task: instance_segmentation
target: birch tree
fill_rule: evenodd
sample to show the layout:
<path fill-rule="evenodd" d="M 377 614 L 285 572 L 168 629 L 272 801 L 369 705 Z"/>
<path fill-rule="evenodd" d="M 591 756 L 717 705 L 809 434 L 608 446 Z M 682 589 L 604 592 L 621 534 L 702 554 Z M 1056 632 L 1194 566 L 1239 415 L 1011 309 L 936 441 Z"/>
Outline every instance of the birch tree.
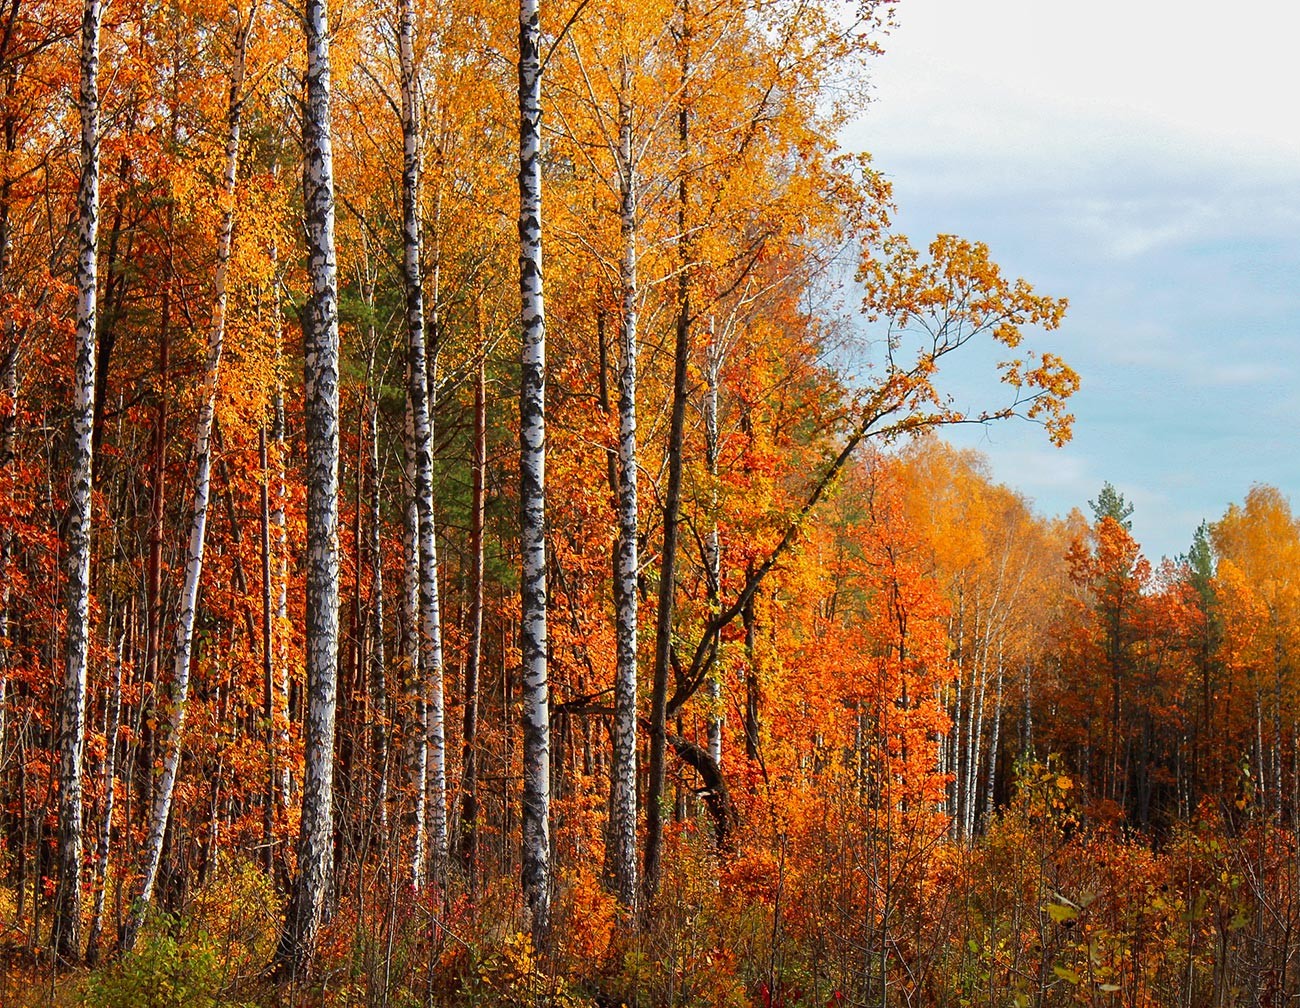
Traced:
<path fill-rule="evenodd" d="M 66 661 L 60 741 L 59 872 L 51 940 L 56 956 L 74 961 L 80 957 L 81 921 L 81 869 L 83 845 L 82 778 L 85 744 L 90 602 L 92 444 L 96 377 L 97 273 L 98 246 L 100 107 L 98 81 L 102 11 L 100 0 L 85 0 L 81 21 L 79 107 L 81 171 L 77 197 L 78 253 L 75 274 L 76 296 L 76 354 L 72 424 L 73 440 L 68 524 Z"/>
<path fill-rule="evenodd" d="M 637 892 L 636 802 L 638 595 L 637 350 L 638 291 L 637 280 L 637 172 L 634 157 L 631 95 L 632 73 L 630 58 L 624 53 L 620 59 L 617 157 L 621 250 L 619 273 L 621 310 L 619 333 L 620 359 L 618 389 L 618 524 L 614 584 L 616 635 L 616 666 L 614 696 L 613 758 L 611 763 L 610 864 L 617 894 L 625 907 L 635 908 Z"/>
<path fill-rule="evenodd" d="M 333 806 L 333 757 L 337 695 L 339 576 L 338 509 L 339 417 L 339 351 L 337 273 L 334 233 L 335 205 L 330 117 L 331 83 L 327 0 L 307 0 L 304 19 L 307 47 L 306 100 L 304 122 L 304 196 L 311 295 L 304 316 L 304 371 L 307 450 L 306 653 L 307 705 L 301 823 L 297 849 L 297 873 L 276 955 L 279 971 L 297 975 L 313 953 L 330 873 Z"/>
<path fill-rule="evenodd" d="M 441 879 L 448 851 L 442 651 L 433 506 L 433 451 L 421 262 L 419 112 L 415 54 L 415 20 L 412 0 L 402 0 L 399 15 L 399 50 L 403 163 L 402 188 L 403 228 L 403 274 L 408 366 L 408 398 L 410 417 L 412 495 L 415 503 L 419 641 L 417 680 L 420 736 L 415 743 L 427 752 L 416 760 L 425 767 L 420 791 L 417 830 L 421 833 L 427 820 L 435 878 Z M 423 840 L 417 842 L 413 878 L 416 889 L 424 885 Z"/>
<path fill-rule="evenodd" d="M 541 947 L 549 931 L 551 891 L 550 818 L 550 705 L 548 687 L 546 549 L 545 538 L 545 322 L 542 259 L 541 124 L 540 0 L 520 0 L 518 79 L 519 131 L 519 209 L 521 333 L 520 447 L 521 497 L 521 614 L 523 758 L 522 886 L 532 918 L 533 943 Z"/>
<path fill-rule="evenodd" d="M 216 264 L 212 311 L 208 331 L 206 357 L 194 437 L 196 465 L 193 489 L 193 504 L 184 578 L 174 644 L 172 689 L 170 707 L 172 722 L 166 742 L 161 776 L 156 787 L 146 843 L 142 878 L 123 940 L 124 950 L 132 948 L 151 902 L 161 862 L 165 836 L 182 754 L 182 739 L 192 667 L 194 630 L 203 565 L 210 494 L 211 446 L 226 324 L 231 250 L 235 223 L 235 202 L 248 42 L 257 16 L 256 2 L 237 26 L 229 93 Z"/>

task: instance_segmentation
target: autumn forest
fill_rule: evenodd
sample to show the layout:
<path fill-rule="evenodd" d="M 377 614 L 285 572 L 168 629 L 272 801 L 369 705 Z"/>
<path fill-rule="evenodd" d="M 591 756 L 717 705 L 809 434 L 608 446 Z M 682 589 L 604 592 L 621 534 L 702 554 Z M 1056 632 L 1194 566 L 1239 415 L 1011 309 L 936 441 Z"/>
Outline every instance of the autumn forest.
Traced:
<path fill-rule="evenodd" d="M 1107 482 L 1066 517 L 1047 517 L 944 433 L 959 426 L 1025 424 L 1059 447 L 1073 428 L 1068 302 L 1004 271 L 978 237 L 902 235 L 887 173 L 837 139 L 870 98 L 871 65 L 903 11 L 876 0 L 334 0 L 0 0 L 0 1005 L 274 1005 L 835 1008 L 846 1006 L 1282 1005 L 1300 988 L 1300 525 L 1283 493 L 1264 483 L 1201 526 L 1181 557 L 1155 562 L 1132 535 L 1133 503 Z M 948 377 L 986 377 L 979 402 L 953 396 Z"/>

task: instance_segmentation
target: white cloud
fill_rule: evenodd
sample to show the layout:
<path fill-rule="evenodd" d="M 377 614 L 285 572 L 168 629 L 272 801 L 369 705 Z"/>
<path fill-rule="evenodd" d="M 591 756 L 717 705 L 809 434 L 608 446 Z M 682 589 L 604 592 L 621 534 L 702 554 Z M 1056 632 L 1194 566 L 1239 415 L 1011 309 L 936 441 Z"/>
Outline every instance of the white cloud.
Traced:
<path fill-rule="evenodd" d="M 1300 6 L 1245 0 L 1230 8 L 1200 0 L 1130 0 L 1124 4 L 1082 5 L 1050 0 L 908 0 L 897 10 L 900 26 L 876 64 L 875 104 L 845 135 L 845 145 L 870 151 L 895 182 L 901 228 L 921 243 L 938 230 L 986 240 L 1004 269 L 1072 302 L 1064 327 L 1043 342 L 1078 368 L 1085 384 L 1073 403 L 1077 439 L 1063 452 L 1052 451 L 1032 425 L 1008 424 L 989 432 L 953 431 L 955 439 L 989 454 L 996 478 L 1024 490 L 1048 514 L 1085 506 L 1107 478 L 1138 504 L 1134 529 L 1151 557 L 1182 552 L 1201 518 L 1214 519 L 1255 481 L 1269 482 L 1300 498 L 1300 458 L 1288 433 L 1300 411 L 1300 393 L 1292 391 L 1300 363 L 1300 135 L 1293 106 L 1300 89 L 1300 62 L 1291 51 L 1300 33 Z M 986 400 L 988 362 L 973 354 L 944 376 L 962 406 Z"/>
<path fill-rule="evenodd" d="M 886 53 L 876 64 L 874 92 L 879 104 L 868 116 L 868 132 L 882 130 L 908 142 L 945 145 L 955 154 L 1004 148 L 1032 161 L 1064 149 L 1097 153 L 1130 147 L 1136 138 L 1165 149 L 1172 158 L 1246 156 L 1283 166 L 1300 155 L 1300 135 L 1294 129 L 1294 96 L 1300 92 L 1300 62 L 1294 58 L 1294 41 L 1300 34 L 1300 7 L 1261 0 L 1243 0 L 1229 9 L 1208 0 L 1130 0 L 1124 3 L 1082 5 L 1040 0 L 910 0 L 899 8 L 899 29 L 884 41 Z"/>

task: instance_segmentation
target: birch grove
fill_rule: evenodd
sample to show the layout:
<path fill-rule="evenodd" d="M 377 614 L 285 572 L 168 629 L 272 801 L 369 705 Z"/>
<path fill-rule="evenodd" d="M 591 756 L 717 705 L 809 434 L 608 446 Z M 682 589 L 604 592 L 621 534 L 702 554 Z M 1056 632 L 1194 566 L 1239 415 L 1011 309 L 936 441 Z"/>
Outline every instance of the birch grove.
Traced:
<path fill-rule="evenodd" d="M 326 11 L 325 3 L 99 11 L 72 0 L 0 2 L 0 957 L 0 1002 L 136 1004 L 171 993 L 198 1003 L 669 1005 L 1056 1004 L 1111 995 L 1138 1008 L 1276 1000 L 1300 982 L 1300 887 L 1294 843 L 1300 811 L 1300 527 L 1284 488 L 1261 484 L 1201 526 L 1186 557 L 1149 557 L 1135 532 L 1152 519 L 1111 484 L 1074 512 L 1048 518 L 981 454 L 942 441 L 949 430 L 1018 429 L 1060 445 L 1074 425 L 1066 302 L 1001 269 L 989 245 L 950 233 L 916 244 L 896 228 L 895 166 L 841 146 L 900 7 L 810 0 L 589 0 L 511 5 L 415 0 Z"/>

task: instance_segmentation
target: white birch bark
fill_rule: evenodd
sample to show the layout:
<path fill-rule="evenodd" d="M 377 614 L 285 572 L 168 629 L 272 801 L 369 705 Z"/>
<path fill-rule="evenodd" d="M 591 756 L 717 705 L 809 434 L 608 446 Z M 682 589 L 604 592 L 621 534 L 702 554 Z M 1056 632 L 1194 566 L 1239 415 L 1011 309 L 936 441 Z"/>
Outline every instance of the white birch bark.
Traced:
<path fill-rule="evenodd" d="M 293 974 L 304 968 L 314 950 L 330 874 L 333 807 L 333 760 L 337 682 L 339 591 L 338 497 L 339 428 L 339 345 L 334 213 L 335 209 L 330 118 L 331 75 L 326 0 L 306 0 L 304 17 L 307 43 L 306 103 L 304 121 L 304 195 L 309 276 L 313 287 L 304 325 L 304 369 L 307 454 L 306 654 L 307 714 L 301 824 L 297 850 L 297 875 L 276 957 L 281 969 Z"/>
<path fill-rule="evenodd" d="M 986 823 L 992 814 L 994 807 L 997 761 L 1000 740 L 1004 693 L 1004 659 L 1003 648 L 1000 643 L 996 669 L 994 697 L 994 708 L 990 736 L 984 786 L 984 804 L 983 809 Z"/>
<path fill-rule="evenodd" d="M 91 925 L 88 940 L 87 962 L 92 968 L 97 960 L 105 907 L 107 874 L 112 834 L 112 826 L 116 794 L 116 758 L 120 721 L 125 641 L 127 636 L 125 626 L 118 635 L 114 650 L 114 678 L 107 700 L 108 706 L 105 731 L 105 753 L 102 788 L 104 793 L 102 820 L 96 851 Z"/>
<path fill-rule="evenodd" d="M 78 257 L 76 267 L 76 350 L 68 527 L 66 663 L 60 739 L 59 877 L 52 930 L 54 954 L 72 962 L 80 957 L 81 923 L 81 874 L 83 843 L 82 784 L 85 731 L 89 626 L 92 448 L 96 356 L 100 114 L 98 80 L 102 9 L 100 0 L 85 0 L 81 23 L 79 112 L 81 128 L 81 172 L 77 198 L 78 220 Z"/>
<path fill-rule="evenodd" d="M 421 574 L 422 634 L 429 645 L 421 650 L 422 659 L 427 654 L 427 663 L 423 677 L 423 699 L 425 706 L 427 765 L 425 810 L 432 881 L 439 886 L 444 880 L 449 848 L 447 792 L 444 675 L 444 657 L 442 644 L 440 599 L 434 522 L 431 514 L 426 541 L 427 563 Z"/>
<path fill-rule="evenodd" d="M 414 802 L 412 817 L 411 882 L 418 891 L 424 884 L 427 843 L 426 829 L 427 819 L 428 722 L 424 694 L 420 687 L 421 654 L 422 648 L 420 593 L 419 513 L 414 487 L 416 466 L 413 427 L 414 407 L 408 390 L 405 411 L 403 459 L 407 495 L 404 511 L 403 626 L 403 644 L 407 661 L 405 689 L 412 706 L 413 723 L 406 732 L 407 766 Z"/>
<path fill-rule="evenodd" d="M 540 0 L 520 0 L 518 82 L 519 120 L 519 209 L 521 333 L 520 454 L 521 496 L 521 629 L 523 752 L 522 885 L 532 919 L 534 943 L 542 947 L 549 932 L 551 892 L 550 819 L 550 756 L 546 555 L 545 544 L 545 334 L 542 256 L 541 127 Z"/>
<path fill-rule="evenodd" d="M 124 950 L 131 950 L 151 901 L 163 853 L 164 840 L 182 755 L 182 742 L 193 656 L 193 636 L 203 564 L 210 493 L 211 444 L 227 314 L 229 267 L 235 219 L 235 205 L 247 46 L 258 8 L 254 5 L 238 28 L 230 84 L 221 200 L 222 210 L 218 235 L 213 305 L 208 331 L 206 359 L 195 431 L 196 466 L 190 535 L 174 645 L 172 687 L 170 705 L 171 723 L 166 740 L 162 772 L 155 791 L 146 841 L 143 874 L 123 940 Z"/>
<path fill-rule="evenodd" d="M 424 710 L 425 739 L 418 744 L 426 751 L 418 830 L 428 824 L 429 853 L 435 881 L 443 877 L 448 849 L 446 798 L 446 773 L 442 655 L 433 500 L 433 447 L 421 264 L 419 113 L 415 58 L 415 20 L 412 0 L 400 0 L 399 51 L 403 156 L 402 204 L 403 208 L 403 277 L 405 290 L 408 363 L 408 397 L 411 413 L 413 495 L 417 512 L 418 600 L 420 640 L 417 685 Z M 413 866 L 413 881 L 418 889 L 424 882 L 424 864 Z M 417 843 L 420 858 L 424 859 L 423 843 Z"/>
<path fill-rule="evenodd" d="M 622 247 L 620 266 L 621 306 L 620 335 L 618 489 L 618 529 L 614 583 L 616 632 L 616 671 L 614 697 L 613 757 L 611 767 L 610 860 L 617 895 L 624 906 L 634 910 L 637 901 L 636 810 L 638 602 L 637 589 L 638 559 L 638 487 L 636 427 L 637 365 L 637 180 L 633 162 L 630 94 L 631 80 L 630 61 L 623 57 L 619 95 L 619 136 L 620 232 Z"/>

